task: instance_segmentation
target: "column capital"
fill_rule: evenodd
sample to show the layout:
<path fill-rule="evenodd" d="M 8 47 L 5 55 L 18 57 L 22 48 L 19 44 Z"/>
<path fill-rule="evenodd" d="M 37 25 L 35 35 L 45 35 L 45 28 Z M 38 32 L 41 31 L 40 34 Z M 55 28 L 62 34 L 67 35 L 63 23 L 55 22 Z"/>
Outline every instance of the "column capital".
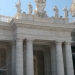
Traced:
<path fill-rule="evenodd" d="M 69 45 L 73 42 L 71 41 L 65 41 L 65 44 L 69 44 Z"/>
<path fill-rule="evenodd" d="M 34 41 L 34 39 L 32 38 L 26 38 L 26 41 Z"/>
<path fill-rule="evenodd" d="M 60 45 L 61 43 L 62 45 L 63 41 L 55 41 L 55 43 Z"/>
<path fill-rule="evenodd" d="M 16 42 L 18 40 L 19 41 L 23 41 L 25 39 L 17 38 L 16 37 Z"/>

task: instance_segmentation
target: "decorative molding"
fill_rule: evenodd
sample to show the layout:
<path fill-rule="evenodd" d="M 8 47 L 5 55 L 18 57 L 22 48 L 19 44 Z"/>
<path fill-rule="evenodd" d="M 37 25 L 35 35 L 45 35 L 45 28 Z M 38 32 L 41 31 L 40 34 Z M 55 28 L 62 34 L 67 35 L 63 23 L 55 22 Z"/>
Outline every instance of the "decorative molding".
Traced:
<path fill-rule="evenodd" d="M 17 27 L 21 27 L 25 28 L 23 27 L 27 28 L 25 27 L 30 28 L 43 29 L 55 30 L 64 31 L 68 31 L 72 32 L 72 31 L 75 27 L 75 25 L 67 24 L 57 24 L 53 23 L 41 22 L 28 21 L 22 20 L 18 20 L 14 19 L 13 21 L 16 25 Z"/>

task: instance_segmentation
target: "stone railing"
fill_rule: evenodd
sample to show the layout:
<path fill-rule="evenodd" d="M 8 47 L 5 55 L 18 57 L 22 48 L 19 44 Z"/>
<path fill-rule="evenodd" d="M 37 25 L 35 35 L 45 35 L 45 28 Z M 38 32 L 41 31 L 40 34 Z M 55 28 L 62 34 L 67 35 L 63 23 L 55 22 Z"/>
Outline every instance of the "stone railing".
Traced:
<path fill-rule="evenodd" d="M 13 18 L 13 17 L 0 15 L 0 21 L 5 22 L 10 22 Z"/>
<path fill-rule="evenodd" d="M 15 17 L 17 19 L 21 19 L 27 21 L 42 22 L 43 22 L 47 23 L 45 22 L 49 23 L 62 24 L 69 24 L 69 18 L 65 18 L 61 17 L 61 16 L 57 18 L 55 17 L 39 17 L 32 14 L 21 13 L 17 13 Z"/>

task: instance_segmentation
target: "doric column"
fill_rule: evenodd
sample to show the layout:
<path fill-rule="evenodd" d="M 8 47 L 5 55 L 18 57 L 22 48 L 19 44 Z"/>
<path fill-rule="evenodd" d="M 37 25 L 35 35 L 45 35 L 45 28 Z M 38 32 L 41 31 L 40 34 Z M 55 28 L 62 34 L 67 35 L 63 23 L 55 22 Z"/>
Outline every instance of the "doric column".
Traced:
<path fill-rule="evenodd" d="M 16 75 L 23 75 L 23 40 L 21 39 L 16 39 Z"/>
<path fill-rule="evenodd" d="M 56 52 L 55 44 L 51 43 L 50 47 L 51 59 L 51 67 L 52 75 L 56 75 L 56 54 L 55 50 Z"/>
<path fill-rule="evenodd" d="M 16 44 L 15 46 L 15 41 L 12 41 L 12 53 L 11 51 L 12 55 L 12 65 L 11 63 L 12 67 L 11 65 L 12 69 L 12 75 L 15 75 L 15 71 L 16 69 L 15 70 L 16 66 L 15 68 L 16 64 L 15 66 L 16 62 L 16 48 L 15 50 L 16 46 L 15 48 Z"/>
<path fill-rule="evenodd" d="M 26 44 L 26 50 L 27 48 L 26 53 L 26 75 L 34 75 L 34 71 L 33 58 L 33 40 L 27 39 Z"/>
<path fill-rule="evenodd" d="M 71 47 L 71 42 L 65 42 L 65 55 L 66 67 L 66 75 L 74 75 L 73 68 L 72 56 Z"/>
<path fill-rule="evenodd" d="M 63 62 L 62 49 L 62 43 L 58 41 L 56 43 L 56 67 L 57 75 L 64 75 L 64 67 Z"/>

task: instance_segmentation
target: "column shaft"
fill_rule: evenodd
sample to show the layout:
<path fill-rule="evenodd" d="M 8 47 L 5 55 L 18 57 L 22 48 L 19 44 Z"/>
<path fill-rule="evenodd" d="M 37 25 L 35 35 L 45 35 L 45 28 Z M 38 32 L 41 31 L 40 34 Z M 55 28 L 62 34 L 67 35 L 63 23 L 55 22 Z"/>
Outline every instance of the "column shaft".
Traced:
<path fill-rule="evenodd" d="M 56 65 L 57 75 L 64 75 L 64 67 L 63 62 L 62 49 L 62 43 L 60 42 L 56 42 Z"/>
<path fill-rule="evenodd" d="M 65 45 L 65 56 L 66 60 L 65 58 L 66 64 L 66 75 L 74 75 L 73 66 L 72 56 L 71 47 L 71 43 L 66 42 Z"/>
<path fill-rule="evenodd" d="M 16 52 L 15 45 L 15 41 L 13 41 L 12 44 L 12 75 L 15 75 L 15 72 L 16 68 L 15 70 L 16 66 L 15 68 L 16 64 L 15 66 L 16 62 Z"/>
<path fill-rule="evenodd" d="M 27 40 L 26 46 L 27 44 L 26 48 L 27 46 L 26 50 L 27 48 L 26 53 L 26 75 L 34 75 L 34 71 L 33 58 L 33 41 L 31 40 Z"/>
<path fill-rule="evenodd" d="M 23 75 L 23 41 L 21 39 L 17 39 L 16 42 L 16 75 Z"/>
<path fill-rule="evenodd" d="M 55 44 L 51 44 L 50 48 L 51 56 L 51 67 L 52 75 L 56 75 L 56 59 L 55 61 L 56 57 L 56 54 L 55 49 L 56 51 Z"/>

